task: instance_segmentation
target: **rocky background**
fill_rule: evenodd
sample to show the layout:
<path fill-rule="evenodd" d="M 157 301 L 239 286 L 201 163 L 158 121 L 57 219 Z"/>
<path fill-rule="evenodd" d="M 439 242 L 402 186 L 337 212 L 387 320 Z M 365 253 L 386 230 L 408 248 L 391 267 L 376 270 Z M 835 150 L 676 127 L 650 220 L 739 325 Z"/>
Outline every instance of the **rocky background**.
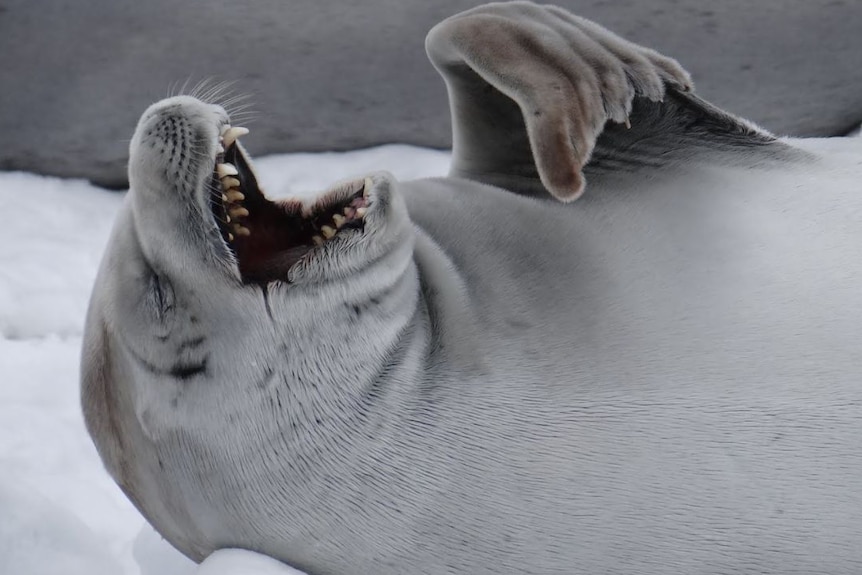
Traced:
<path fill-rule="evenodd" d="M 442 19 L 481 2 L 469 0 L 0 0 L 0 169 L 87 178 L 106 187 L 124 187 L 128 141 L 141 111 L 187 80 L 190 86 L 202 79 L 237 80 L 237 92 L 250 94 L 258 119 L 245 123 L 253 131 L 244 141 L 253 153 L 355 149 L 391 141 L 447 148 L 450 134 L 445 88 L 423 53 L 426 30 Z M 586 1 L 564 0 L 557 3 L 622 35 L 676 58 L 692 73 L 700 95 L 779 134 L 817 136 L 844 134 L 862 121 L 862 3 L 857 0 L 604 0 Z"/>

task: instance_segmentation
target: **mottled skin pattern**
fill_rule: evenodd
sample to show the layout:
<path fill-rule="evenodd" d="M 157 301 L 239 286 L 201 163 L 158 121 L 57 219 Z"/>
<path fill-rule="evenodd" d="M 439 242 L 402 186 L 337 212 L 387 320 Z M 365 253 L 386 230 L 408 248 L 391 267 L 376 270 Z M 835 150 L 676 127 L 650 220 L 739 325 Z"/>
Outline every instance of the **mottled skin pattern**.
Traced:
<path fill-rule="evenodd" d="M 185 96 L 161 102 L 144 113 L 131 145 L 131 190 L 112 237 L 92 297 L 82 361 L 83 407 L 90 432 L 110 473 L 161 534 L 196 561 L 225 546 L 262 552 L 312 574 L 530 574 L 859 573 L 862 566 L 862 385 L 860 381 L 862 196 L 835 182 L 859 181 L 860 165 L 836 166 L 780 141 L 690 95 L 688 76 L 672 61 L 554 8 L 518 3 L 483 7 L 447 20 L 429 33 L 427 51 L 449 86 L 455 130 L 453 174 L 448 178 L 402 183 L 385 174 L 374 174 L 365 229 L 337 236 L 267 285 L 244 284 L 206 206 L 223 110 Z"/>

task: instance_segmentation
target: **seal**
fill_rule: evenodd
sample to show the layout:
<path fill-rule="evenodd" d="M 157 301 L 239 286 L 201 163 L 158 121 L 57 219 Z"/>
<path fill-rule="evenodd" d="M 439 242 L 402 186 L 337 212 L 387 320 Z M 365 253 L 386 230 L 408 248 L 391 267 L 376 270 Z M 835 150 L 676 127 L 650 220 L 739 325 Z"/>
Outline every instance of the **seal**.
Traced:
<path fill-rule="evenodd" d="M 313 200 L 270 201 L 261 190 L 237 128 L 219 105 L 180 95 L 146 110 L 131 141 L 130 188 L 93 289 L 82 354 L 82 402 L 88 429 L 110 474 L 155 528 L 178 549 L 198 562 L 220 548 L 238 548 L 267 555 L 309 573 L 662 573 L 854 573 L 861 561 L 862 387 L 860 380 L 862 203 L 859 159 L 841 164 L 769 134 L 699 99 L 676 62 L 559 9 L 517 2 L 483 6 L 450 18 L 430 31 L 425 47 L 448 87 L 454 130 L 452 174 L 445 178 L 400 183 L 384 172 L 336 185 Z"/>

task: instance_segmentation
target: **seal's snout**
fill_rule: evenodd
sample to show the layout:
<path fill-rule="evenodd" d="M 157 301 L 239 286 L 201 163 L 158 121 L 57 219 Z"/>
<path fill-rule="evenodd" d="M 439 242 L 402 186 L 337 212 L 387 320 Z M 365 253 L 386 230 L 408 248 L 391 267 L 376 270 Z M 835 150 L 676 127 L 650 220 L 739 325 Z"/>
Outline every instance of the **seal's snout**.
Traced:
<path fill-rule="evenodd" d="M 203 180 L 207 180 L 211 172 L 216 151 L 220 127 L 228 121 L 227 113 L 219 106 L 208 104 L 188 96 L 178 96 L 161 101 L 149 107 L 141 117 L 130 145 L 129 179 L 133 188 L 143 188 L 160 195 L 177 191 L 187 196 L 201 189 Z"/>

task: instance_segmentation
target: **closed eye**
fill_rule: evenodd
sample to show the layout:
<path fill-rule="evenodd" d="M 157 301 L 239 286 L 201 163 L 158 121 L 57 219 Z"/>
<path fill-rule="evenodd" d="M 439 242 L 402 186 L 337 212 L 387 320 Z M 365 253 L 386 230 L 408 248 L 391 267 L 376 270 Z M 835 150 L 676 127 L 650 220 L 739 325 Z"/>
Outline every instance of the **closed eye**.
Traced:
<path fill-rule="evenodd" d="M 175 306 L 175 299 L 173 287 L 168 279 L 156 273 L 153 273 L 150 280 L 150 288 L 147 292 L 147 306 L 154 314 L 157 320 L 162 323 L 166 323 L 173 313 Z"/>

